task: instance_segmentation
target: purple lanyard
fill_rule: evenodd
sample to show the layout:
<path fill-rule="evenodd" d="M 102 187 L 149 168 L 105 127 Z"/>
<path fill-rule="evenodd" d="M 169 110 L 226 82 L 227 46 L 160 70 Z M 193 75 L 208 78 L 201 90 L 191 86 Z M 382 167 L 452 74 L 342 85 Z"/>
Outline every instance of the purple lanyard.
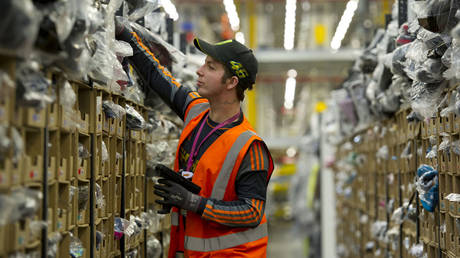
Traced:
<path fill-rule="evenodd" d="M 194 158 L 196 157 L 201 146 L 206 140 L 210 135 L 211 135 L 217 130 L 228 124 L 240 116 L 240 112 L 239 112 L 234 116 L 223 122 L 219 124 L 210 131 L 204 138 L 200 143 L 196 149 L 196 144 L 201 133 L 204 125 L 209 116 L 209 112 L 208 112 L 205 117 L 196 135 L 194 140 L 189 158 L 187 162 L 187 165 L 186 170 L 191 172 L 191 170 L 193 163 Z"/>

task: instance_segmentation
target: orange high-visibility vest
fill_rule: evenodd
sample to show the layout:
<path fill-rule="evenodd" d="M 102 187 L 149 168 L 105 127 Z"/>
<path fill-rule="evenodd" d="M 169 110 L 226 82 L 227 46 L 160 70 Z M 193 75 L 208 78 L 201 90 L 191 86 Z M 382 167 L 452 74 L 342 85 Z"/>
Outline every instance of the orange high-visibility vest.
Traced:
<path fill-rule="evenodd" d="M 184 212 L 174 207 L 171 214 L 171 231 L 170 246 L 168 258 L 176 258 L 176 252 L 184 252 L 185 257 L 266 257 L 266 251 L 268 239 L 267 222 L 265 214 L 258 226 L 253 228 L 234 228 L 203 219 L 196 213 L 188 211 L 182 216 Z M 203 154 L 197 164 L 192 181 L 203 189 L 198 195 L 208 198 L 227 201 L 234 201 L 238 199 L 235 189 L 235 184 L 237 173 L 245 155 L 254 140 L 262 140 L 255 132 L 245 117 L 241 124 L 229 129 L 216 139 Z M 179 171 L 179 150 L 184 141 L 199 123 L 209 110 L 209 103 L 202 101 L 196 101 L 188 107 L 183 131 L 180 138 L 176 155 L 175 170 Z M 273 161 L 269 154 L 270 161 L 267 182 L 273 171 Z M 184 230 L 184 217 L 186 221 Z"/>

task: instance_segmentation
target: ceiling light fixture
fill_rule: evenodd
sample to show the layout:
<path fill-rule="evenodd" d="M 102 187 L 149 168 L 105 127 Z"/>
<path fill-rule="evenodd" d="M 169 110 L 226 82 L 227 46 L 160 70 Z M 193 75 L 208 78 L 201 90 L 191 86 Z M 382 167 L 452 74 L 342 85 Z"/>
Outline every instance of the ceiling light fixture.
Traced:
<path fill-rule="evenodd" d="M 285 14 L 284 35 L 284 48 L 287 50 L 292 50 L 294 46 L 295 29 L 296 13 L 296 0 L 286 0 L 286 4 L 285 9 L 286 9 Z"/>
<path fill-rule="evenodd" d="M 336 29 L 335 33 L 333 37 L 330 45 L 332 49 L 337 50 L 341 47 L 341 43 L 348 29 L 356 10 L 357 9 L 359 0 L 349 0 L 346 6 L 346 8 Z"/>
<path fill-rule="evenodd" d="M 294 105 L 294 101 L 296 85 L 296 81 L 297 71 L 293 69 L 290 69 L 287 74 L 289 76 L 286 80 L 285 90 L 284 101 L 284 107 L 287 109 L 292 109 Z"/>
<path fill-rule="evenodd" d="M 233 31 L 238 31 L 239 29 L 240 22 L 237 11 L 236 12 L 236 7 L 233 1 L 234 0 L 223 0 L 223 5 L 224 3 L 225 10 L 229 19 L 230 24 Z"/>
<path fill-rule="evenodd" d="M 175 21 L 178 20 L 179 16 L 179 15 L 177 12 L 175 5 L 169 0 L 161 0 L 161 3 L 165 11 L 169 16 L 169 17 Z"/>

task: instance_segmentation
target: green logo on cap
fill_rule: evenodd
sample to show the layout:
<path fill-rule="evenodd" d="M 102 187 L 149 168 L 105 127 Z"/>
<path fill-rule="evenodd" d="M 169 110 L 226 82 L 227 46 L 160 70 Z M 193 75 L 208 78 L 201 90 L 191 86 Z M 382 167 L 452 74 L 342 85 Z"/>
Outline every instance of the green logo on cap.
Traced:
<path fill-rule="evenodd" d="M 231 67 L 234 72 L 238 77 L 238 78 L 242 79 L 248 77 L 249 75 L 247 71 L 241 64 L 241 63 L 234 61 L 230 61 L 230 64 L 233 66 Z"/>
<path fill-rule="evenodd" d="M 233 41 L 231 40 L 227 40 L 220 42 L 216 43 L 216 45 L 221 45 L 225 44 L 230 43 Z"/>

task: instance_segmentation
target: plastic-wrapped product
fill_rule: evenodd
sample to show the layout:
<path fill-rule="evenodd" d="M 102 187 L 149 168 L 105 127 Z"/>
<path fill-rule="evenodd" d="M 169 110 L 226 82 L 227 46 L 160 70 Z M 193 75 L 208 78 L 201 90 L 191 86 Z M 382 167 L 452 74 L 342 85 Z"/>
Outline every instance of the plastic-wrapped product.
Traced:
<path fill-rule="evenodd" d="M 425 210 L 430 211 L 428 212 L 433 212 L 437 204 L 438 200 L 438 190 L 439 186 L 438 177 L 438 172 L 433 167 L 426 165 L 421 165 L 417 170 L 417 180 L 416 184 L 417 190 L 419 194 L 419 197 Z"/>
<path fill-rule="evenodd" d="M 86 209 L 88 201 L 89 201 L 90 194 L 89 190 L 89 186 L 85 185 L 78 187 L 78 210 L 81 211 Z"/>
<path fill-rule="evenodd" d="M 10 217 L 10 221 L 16 221 L 21 220 L 27 218 L 31 218 L 35 216 L 38 211 L 41 207 L 42 193 L 36 190 L 31 189 L 27 188 L 21 188 L 11 192 L 10 197 L 14 204 L 13 211 Z"/>
<path fill-rule="evenodd" d="M 162 65 L 167 66 L 171 65 L 171 61 L 182 64 L 186 62 L 186 56 L 176 48 L 165 41 L 158 35 L 149 31 L 140 25 L 135 23 L 130 23 L 133 29 L 143 41 L 144 44 L 150 49 L 152 53 L 154 53 Z"/>
<path fill-rule="evenodd" d="M 76 101 L 76 94 L 70 84 L 66 79 L 61 85 L 60 89 L 61 93 L 59 97 L 59 102 L 65 111 L 72 111 Z"/>
<path fill-rule="evenodd" d="M 418 113 L 414 111 L 411 111 L 406 117 L 406 118 L 408 121 L 409 122 L 413 122 L 422 121 L 424 118 Z"/>
<path fill-rule="evenodd" d="M 56 258 L 57 256 L 57 255 L 59 244 L 62 238 L 62 235 L 58 232 L 54 232 L 48 238 L 48 243 L 47 258 Z"/>
<path fill-rule="evenodd" d="M 31 0 L 4 0 L 0 2 L 0 53 L 6 55 L 27 56 L 31 51 L 35 42 L 39 26 L 38 26 L 41 18 L 34 6 Z"/>
<path fill-rule="evenodd" d="M 409 43 L 415 40 L 417 36 L 409 32 L 409 27 L 408 23 L 403 23 L 399 29 L 399 33 L 395 41 L 396 41 L 396 45 L 399 46 Z"/>
<path fill-rule="evenodd" d="M 416 13 L 419 24 L 426 29 L 435 32 L 443 32 L 450 29 L 457 24 L 458 20 L 455 16 L 455 14 L 458 9 L 460 4 L 456 1 L 446 0 L 428 0 L 426 1 L 413 1 L 411 8 Z"/>
<path fill-rule="evenodd" d="M 450 150 L 451 144 L 449 136 L 450 135 L 444 132 L 443 132 L 441 136 L 442 136 L 442 141 L 439 146 L 439 151 L 441 151 L 445 152 Z"/>
<path fill-rule="evenodd" d="M 13 201 L 8 195 L 0 194 L 0 226 L 3 226 L 12 222 L 11 219 L 12 212 L 14 211 L 14 205 Z"/>
<path fill-rule="evenodd" d="M 87 159 L 91 157 L 91 154 L 86 148 L 83 144 L 79 143 L 78 150 L 79 158 L 83 159 Z"/>
<path fill-rule="evenodd" d="M 452 142 L 451 146 L 452 150 L 456 155 L 460 155 L 460 140 L 458 140 L 453 142 Z"/>
<path fill-rule="evenodd" d="M 10 149 L 11 141 L 11 140 L 8 136 L 8 126 L 0 125 L 0 161 L 4 160 L 7 156 Z"/>
<path fill-rule="evenodd" d="M 47 104 L 51 103 L 55 100 L 55 96 L 50 94 L 50 82 L 39 69 L 39 64 L 35 62 L 29 62 L 28 64 L 22 63 L 18 69 L 17 80 L 17 98 L 18 104 L 39 109 L 43 109 Z"/>
<path fill-rule="evenodd" d="M 137 249 L 133 249 L 135 250 L 128 251 L 125 256 L 127 258 L 134 258 L 138 257 L 138 251 Z"/>
<path fill-rule="evenodd" d="M 425 157 L 425 158 L 430 159 L 436 158 L 437 157 L 437 153 L 438 149 L 437 150 L 437 145 L 433 145 L 432 147 L 431 145 L 431 150 L 430 148 L 428 152 Z"/>
<path fill-rule="evenodd" d="M 409 140 L 402 152 L 400 156 L 401 158 L 406 159 L 411 159 L 413 155 L 412 155 L 411 151 L 412 149 L 412 142 L 410 141 Z"/>
<path fill-rule="evenodd" d="M 69 248 L 70 256 L 74 258 L 82 257 L 84 254 L 85 249 L 83 246 L 82 242 L 78 238 L 73 236 L 72 233 L 69 233 L 71 237 L 70 238 L 70 244 Z"/>
<path fill-rule="evenodd" d="M 103 20 L 101 12 L 98 12 L 96 8 L 92 6 L 90 0 L 78 1 L 78 4 L 74 23 L 69 35 L 62 44 L 63 50 L 66 54 L 65 57 L 59 57 L 54 63 L 63 70 L 71 78 L 77 80 L 85 77 L 88 71 L 88 65 L 90 61 L 90 50 L 86 42 L 87 34 L 93 34 L 103 24 Z"/>
<path fill-rule="evenodd" d="M 30 235 L 34 237 L 35 238 L 39 238 L 43 229 L 47 228 L 48 225 L 46 221 L 42 221 L 32 220 L 29 224 Z"/>
<path fill-rule="evenodd" d="M 160 242 L 155 236 L 150 236 L 152 237 L 149 237 L 146 244 L 147 244 L 147 257 L 155 258 L 159 258 L 161 256 L 162 250 L 162 246 Z"/>
<path fill-rule="evenodd" d="M 410 254 L 411 255 L 417 258 L 423 258 L 427 257 L 427 254 L 424 252 L 423 247 L 423 243 L 419 243 L 421 244 L 413 244 L 411 247 L 409 252 Z"/>
<path fill-rule="evenodd" d="M 101 153 L 102 162 L 104 162 L 108 161 L 109 157 L 108 150 L 104 141 L 102 141 L 102 155 Z"/>
<path fill-rule="evenodd" d="M 136 6 L 133 12 L 130 13 L 128 19 L 131 21 L 136 21 L 141 18 L 151 13 L 156 9 L 160 6 L 159 5 L 158 0 L 150 0 L 145 2 L 143 6 Z"/>
<path fill-rule="evenodd" d="M 95 198 L 96 208 L 103 208 L 105 205 L 105 197 L 102 191 L 102 190 L 101 186 L 97 183 L 95 183 Z"/>
<path fill-rule="evenodd" d="M 446 85 L 445 83 L 437 84 L 429 84 L 423 83 L 416 81 L 414 81 L 410 90 L 411 104 L 412 109 L 423 117 L 426 118 L 431 118 L 435 114 L 437 105 L 441 98 L 443 90 Z"/>
<path fill-rule="evenodd" d="M 141 130 L 145 128 L 145 121 L 143 117 L 131 106 L 127 104 L 126 103 L 125 108 L 127 117 L 126 121 L 127 125 L 127 128 L 133 130 Z"/>
<path fill-rule="evenodd" d="M 114 65 L 121 65 L 118 60 L 115 54 L 107 43 L 108 31 L 99 31 L 92 35 L 89 40 L 92 51 L 91 59 L 88 65 L 89 75 L 92 78 L 97 82 L 99 82 L 104 85 L 113 77 L 114 73 Z"/>
<path fill-rule="evenodd" d="M 126 110 L 122 107 L 121 106 L 116 104 L 109 100 L 104 100 L 102 104 L 103 110 L 105 114 L 106 117 L 111 118 L 121 118 L 126 114 Z"/>
<path fill-rule="evenodd" d="M 392 73 L 400 75 L 405 76 L 404 66 L 406 59 L 406 55 L 408 50 L 411 46 L 411 44 L 410 43 L 398 47 L 391 53 L 393 53 L 391 61 L 391 66 L 390 68 Z"/>
<path fill-rule="evenodd" d="M 376 157 L 380 159 L 387 160 L 389 159 L 389 150 L 387 145 L 382 146 L 378 151 L 377 150 Z"/>
<path fill-rule="evenodd" d="M 99 250 L 100 248 L 100 246 L 105 236 L 101 231 L 96 231 L 96 250 Z"/>
<path fill-rule="evenodd" d="M 375 221 L 371 226 L 371 233 L 373 237 L 380 240 L 384 240 L 386 236 L 386 234 L 388 223 L 385 221 Z"/>
<path fill-rule="evenodd" d="M 120 238 L 124 235 L 125 235 L 129 238 L 134 232 L 133 232 L 132 228 L 130 228 L 131 223 L 127 220 L 119 217 L 115 217 L 114 224 L 114 235 L 116 240 L 122 239 Z"/>

